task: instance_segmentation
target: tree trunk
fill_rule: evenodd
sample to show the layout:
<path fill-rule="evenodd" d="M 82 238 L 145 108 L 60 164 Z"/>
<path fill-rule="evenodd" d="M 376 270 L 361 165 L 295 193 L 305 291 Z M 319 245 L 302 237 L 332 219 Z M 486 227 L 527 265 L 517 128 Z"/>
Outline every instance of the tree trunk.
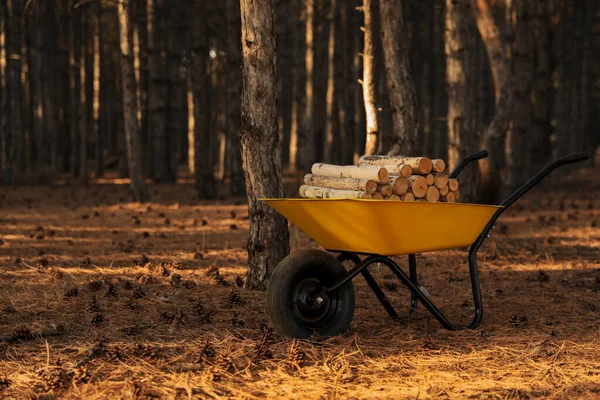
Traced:
<path fill-rule="evenodd" d="M 363 74 L 362 82 L 364 103 L 366 116 L 366 140 L 364 153 L 368 155 L 375 154 L 379 146 L 380 128 L 379 117 L 376 104 L 376 78 L 375 74 L 376 68 L 376 63 L 375 50 L 377 33 L 379 32 L 379 16 L 378 2 L 381 0 L 363 0 L 364 26 Z"/>
<path fill-rule="evenodd" d="M 88 66 L 90 62 L 89 53 L 87 48 L 88 42 L 88 28 L 90 19 L 88 13 L 88 4 L 82 6 L 81 13 L 81 19 L 80 32 L 82 40 L 80 41 L 81 53 L 79 65 L 80 87 L 80 103 L 79 107 L 80 117 L 80 135 L 79 150 L 80 162 L 79 179 L 82 184 L 87 184 L 88 180 L 88 145 L 89 137 L 91 132 L 88 130 L 90 117 L 88 105 L 93 102 L 88 97 L 90 93 L 88 82 L 90 82 L 89 71 Z"/>
<path fill-rule="evenodd" d="M 6 104 L 7 108 L 6 112 L 8 120 L 7 129 L 5 133 L 6 137 L 2 169 L 4 171 L 2 179 L 5 183 L 11 183 L 18 152 L 18 144 L 22 135 L 21 128 L 22 124 L 21 115 L 21 62 L 20 58 L 21 52 L 21 19 L 23 4 L 22 0 L 11 0 L 11 6 L 8 10 L 8 19 L 6 39 L 6 91 L 7 97 Z"/>
<path fill-rule="evenodd" d="M 337 162 L 332 157 L 334 150 L 333 148 L 334 144 L 335 129 L 334 120 L 334 112 L 337 100 L 336 96 L 335 79 L 335 62 L 336 40 L 335 40 L 337 8 L 337 0 L 331 0 L 329 12 L 329 23 L 327 75 L 326 113 L 325 128 L 325 139 L 323 142 L 323 162 Z"/>
<path fill-rule="evenodd" d="M 313 113 L 314 105 L 314 96 L 315 84 L 314 75 L 315 42 L 314 38 L 315 30 L 315 1 L 302 1 L 305 15 L 305 55 L 304 60 L 305 78 L 304 93 L 305 91 L 304 108 L 302 111 L 302 127 L 299 132 L 298 137 L 298 167 L 303 170 L 307 171 L 315 161 L 315 134 Z"/>
<path fill-rule="evenodd" d="M 250 0 L 241 0 L 243 64 L 242 121 L 240 135 L 249 206 L 250 229 L 248 244 L 248 262 L 249 266 L 247 284 L 251 288 L 262 288 L 274 268 L 289 252 L 289 234 L 286 220 L 264 202 L 260 202 L 257 198 L 274 198 L 283 197 L 279 148 L 279 138 L 277 130 L 277 78 L 275 34 L 273 25 L 274 15 L 274 7 L 273 0 L 265 0 L 258 2 Z"/>
<path fill-rule="evenodd" d="M 190 62 L 190 77 L 194 123 L 193 130 L 189 136 L 192 140 L 189 144 L 189 148 L 193 153 L 193 173 L 195 180 L 195 186 L 201 199 L 216 199 L 216 184 L 213 172 L 212 152 L 206 150 L 211 148 L 211 133 L 209 129 L 209 72 L 207 68 L 207 58 L 209 50 L 208 46 L 206 17 L 207 13 L 203 0 L 195 0 L 194 7 L 194 25 L 190 32 L 191 57 Z"/>
<path fill-rule="evenodd" d="M 478 136 L 474 126 L 474 106 L 475 92 L 474 88 L 467 84 L 467 75 L 469 71 L 469 43 L 468 28 L 471 23 L 471 15 L 468 4 L 451 0 L 446 0 L 445 41 L 446 63 L 446 75 L 448 98 L 448 142 L 449 150 L 448 154 L 449 170 L 453 170 L 462 159 L 478 150 Z M 464 170 L 461 175 L 461 182 L 465 183 L 463 191 L 466 201 L 473 201 L 477 199 L 478 177 L 477 166 L 476 164 Z"/>
<path fill-rule="evenodd" d="M 149 195 L 144 178 L 143 169 L 143 162 L 140 135 L 137 118 L 136 85 L 133 54 L 133 41 L 132 22 L 133 18 L 132 6 L 130 2 L 126 0 L 119 0 L 118 4 L 121 59 L 121 64 L 123 84 L 123 102 L 124 112 L 126 141 L 128 157 L 129 173 L 131 180 L 131 187 L 136 201 L 141 202 L 145 202 L 149 201 Z"/>
<path fill-rule="evenodd" d="M 495 114 L 485 133 L 483 140 L 484 147 L 489 150 L 489 157 L 481 162 L 481 172 L 482 194 L 484 202 L 497 203 L 500 199 L 502 183 L 499 171 L 504 167 L 504 144 L 509 121 L 512 104 L 512 91 L 510 77 L 510 61 L 507 53 L 505 40 L 501 35 L 498 25 L 494 20 L 489 0 L 471 0 L 472 9 L 475 15 L 479 32 L 486 48 L 494 83 L 495 103 Z"/>
<path fill-rule="evenodd" d="M 241 64 L 241 31 L 240 8 L 238 0 L 227 0 L 228 47 L 228 87 L 227 134 L 229 139 L 230 184 L 231 196 L 241 196 L 245 195 L 244 174 L 242 168 L 241 152 L 239 139 L 240 119 L 240 113 L 242 77 L 240 68 Z"/>
<path fill-rule="evenodd" d="M 291 5 L 291 14 L 294 15 L 290 23 L 292 50 L 292 116 L 289 149 L 289 171 L 296 172 L 298 165 L 298 140 L 302 130 L 303 124 L 303 114 L 306 108 L 305 101 L 305 79 L 303 66 L 305 61 L 304 30 L 305 16 L 302 6 L 303 0 L 292 0 Z"/>
<path fill-rule="evenodd" d="M 532 33 L 533 27 L 531 23 L 533 18 L 532 1 L 516 2 L 516 14 L 515 41 L 513 55 L 513 68 L 512 73 L 515 80 L 519 84 L 514 87 L 514 106 L 512 127 L 507 138 L 507 176 L 507 186 L 511 192 L 516 190 L 525 180 L 528 175 L 529 153 L 529 142 L 528 137 L 532 128 L 532 116 L 533 112 L 531 100 L 535 70 L 534 65 L 534 47 L 532 41 Z"/>
<path fill-rule="evenodd" d="M 153 141 L 152 177 L 158 182 L 168 182 L 168 167 L 167 163 L 168 145 L 166 127 L 166 109 L 167 93 L 165 61 L 163 55 L 165 44 L 164 30 L 162 26 L 163 15 L 162 0 L 147 0 L 148 59 L 149 80 L 148 85 L 148 106 L 149 120 L 147 137 Z"/>
<path fill-rule="evenodd" d="M 401 0 L 386 0 L 380 2 L 381 34 L 383 51 L 385 62 L 386 78 L 389 98 L 392 109 L 394 136 L 388 155 L 412 155 L 417 149 L 417 139 L 419 132 L 419 118 L 415 87 L 410 74 L 409 57 L 406 36 L 403 27 L 402 4 Z"/>
<path fill-rule="evenodd" d="M 5 34 L 6 30 L 6 25 L 7 13 L 5 1 L 0 1 L 0 183 L 2 183 L 3 179 L 5 164 L 5 159 L 6 133 L 5 121 L 6 117 L 6 111 L 4 107 L 4 102 L 6 95 L 6 82 L 5 78 L 6 70 L 6 61 L 5 52 L 6 38 Z"/>

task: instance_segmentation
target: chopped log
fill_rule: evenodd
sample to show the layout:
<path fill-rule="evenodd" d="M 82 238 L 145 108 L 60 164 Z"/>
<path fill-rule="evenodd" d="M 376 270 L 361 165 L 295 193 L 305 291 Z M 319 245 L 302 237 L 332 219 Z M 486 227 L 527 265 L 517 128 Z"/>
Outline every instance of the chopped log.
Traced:
<path fill-rule="evenodd" d="M 389 173 L 386 169 L 379 166 L 366 167 L 350 166 L 340 166 L 322 163 L 314 163 L 310 172 L 315 175 L 343 178 L 366 179 L 374 180 L 385 185 L 389 180 Z"/>
<path fill-rule="evenodd" d="M 435 179 L 434 175 L 432 174 L 428 174 L 426 175 L 425 176 L 426 180 L 428 185 L 430 186 L 434 185 Z"/>
<path fill-rule="evenodd" d="M 452 203 L 456 201 L 455 195 L 454 192 L 449 191 L 446 196 L 440 196 L 440 200 L 441 202 L 445 202 Z"/>
<path fill-rule="evenodd" d="M 409 202 L 414 202 L 415 200 L 415 198 L 413 194 L 411 193 L 407 193 L 402 196 L 401 197 L 402 201 Z"/>
<path fill-rule="evenodd" d="M 434 186 L 439 189 L 440 189 L 445 186 L 448 185 L 449 179 L 448 180 L 448 175 L 444 174 L 435 174 L 434 177 L 435 181 L 434 182 Z"/>
<path fill-rule="evenodd" d="M 383 185 L 378 185 L 377 190 L 377 192 L 382 194 L 384 197 L 388 197 L 392 195 L 393 193 L 393 188 L 389 184 Z"/>
<path fill-rule="evenodd" d="M 445 196 L 449 191 L 448 185 L 446 185 L 440 188 L 439 189 L 440 194 L 441 196 Z"/>
<path fill-rule="evenodd" d="M 440 195 L 439 191 L 436 187 L 432 186 L 429 186 L 427 190 L 426 199 L 429 202 L 438 202 L 440 197 Z"/>
<path fill-rule="evenodd" d="M 304 178 L 304 184 L 312 186 L 318 186 L 327 188 L 347 190 L 365 191 L 369 193 L 374 193 L 377 189 L 377 182 L 369 179 L 337 178 L 328 176 L 323 176 L 310 174 L 306 174 Z"/>
<path fill-rule="evenodd" d="M 449 181 L 448 183 L 450 191 L 454 191 L 458 190 L 459 186 L 458 180 L 454 179 L 449 179 Z"/>
<path fill-rule="evenodd" d="M 383 200 L 384 198 L 384 197 L 381 193 L 377 192 L 376 192 L 372 194 L 372 199 L 377 200 Z"/>
<path fill-rule="evenodd" d="M 399 165 L 405 164 L 410 166 L 413 170 L 413 174 L 419 174 L 424 175 L 430 173 L 433 167 L 431 159 L 424 157 L 414 157 L 392 156 L 370 155 L 364 155 L 359 158 L 359 162 L 368 164 L 381 166 L 390 164 Z"/>
<path fill-rule="evenodd" d="M 389 183 L 392 187 L 393 188 L 393 192 L 397 195 L 401 195 L 405 193 L 408 189 L 409 185 L 408 181 L 403 177 L 399 176 L 392 176 Z"/>
<path fill-rule="evenodd" d="M 459 199 L 461 194 L 459 189 L 457 189 L 457 190 L 453 192 L 455 196 L 456 199 Z"/>
<path fill-rule="evenodd" d="M 405 164 L 388 164 L 381 166 L 386 169 L 387 169 L 390 175 L 402 176 L 406 178 L 412 175 L 412 169 L 409 165 Z M 361 167 L 371 167 L 374 165 L 367 163 L 359 163 L 358 166 Z"/>
<path fill-rule="evenodd" d="M 389 197 L 385 199 L 388 200 L 394 200 L 398 201 L 402 199 L 401 198 L 399 195 L 394 195 L 396 194 L 389 196 Z"/>
<path fill-rule="evenodd" d="M 432 159 L 433 171 L 439 173 L 444 172 L 444 171 L 446 167 L 445 162 L 441 159 Z"/>
<path fill-rule="evenodd" d="M 416 198 L 424 198 L 426 195 L 428 186 L 425 177 L 418 175 L 413 175 L 407 179 L 412 193 Z"/>
<path fill-rule="evenodd" d="M 319 199 L 324 198 L 336 198 L 361 199 L 368 199 L 372 198 L 372 194 L 362 191 L 340 190 L 307 185 L 302 185 L 299 190 L 300 196 L 306 198 L 315 198 Z"/>

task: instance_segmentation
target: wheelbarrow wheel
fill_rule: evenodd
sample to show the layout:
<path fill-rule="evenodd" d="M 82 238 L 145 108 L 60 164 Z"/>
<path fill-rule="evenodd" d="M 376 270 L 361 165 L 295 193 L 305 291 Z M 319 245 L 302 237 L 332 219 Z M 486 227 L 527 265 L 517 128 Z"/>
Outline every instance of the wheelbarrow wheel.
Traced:
<path fill-rule="evenodd" d="M 273 273 L 267 290 L 268 304 L 268 312 L 275 328 L 281 335 L 294 338 L 308 338 L 316 334 L 322 337 L 329 337 L 342 333 L 348 329 L 352 320 L 355 306 L 354 289 L 351 281 L 344 285 L 335 292 L 327 293 L 322 289 L 338 281 L 345 275 L 346 271 L 342 264 L 330 254 L 322 251 L 311 249 L 307 249 L 293 253 L 281 261 Z"/>

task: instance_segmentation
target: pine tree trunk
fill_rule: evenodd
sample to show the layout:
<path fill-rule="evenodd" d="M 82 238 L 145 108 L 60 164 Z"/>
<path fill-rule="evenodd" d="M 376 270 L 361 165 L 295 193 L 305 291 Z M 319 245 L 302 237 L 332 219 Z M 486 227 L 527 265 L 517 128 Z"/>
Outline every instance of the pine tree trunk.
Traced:
<path fill-rule="evenodd" d="M 0 183 L 2 183 L 3 179 L 5 164 L 5 151 L 4 151 L 6 144 L 6 129 L 5 124 L 6 114 L 4 105 L 4 101 L 6 97 L 6 83 L 5 76 L 6 72 L 5 41 L 6 23 L 7 15 L 6 4 L 2 1 L 0 1 Z"/>
<path fill-rule="evenodd" d="M 79 176 L 81 166 L 79 153 L 80 145 L 80 124 L 81 114 L 80 107 L 81 101 L 80 97 L 81 93 L 81 84 L 79 64 L 81 61 L 81 56 L 80 35 L 76 33 L 79 31 L 81 20 L 80 13 L 82 9 L 71 9 L 69 20 L 69 42 L 70 96 L 70 101 L 71 123 L 70 129 L 71 137 L 71 168 L 73 177 Z"/>
<path fill-rule="evenodd" d="M 126 0 L 119 0 L 118 4 L 121 59 L 121 65 L 123 81 L 123 102 L 124 112 L 126 141 L 128 157 L 129 173 L 131 180 L 131 187 L 136 201 L 143 203 L 149 201 L 149 194 L 144 180 L 142 150 L 137 118 L 136 85 L 133 54 L 133 39 L 132 24 L 133 18 L 132 6 L 130 2 Z"/>
<path fill-rule="evenodd" d="M 194 125 L 189 146 L 190 150 L 193 151 L 193 173 L 195 180 L 195 186 L 201 199 L 215 199 L 217 194 L 215 178 L 213 172 L 212 152 L 206 150 L 211 148 L 211 133 L 209 129 L 209 71 L 207 71 L 207 58 L 209 50 L 208 46 L 206 18 L 207 14 L 203 0 L 195 0 L 193 11 L 195 16 L 193 29 L 190 30 L 191 53 L 190 64 L 190 80 L 193 103 Z"/>
<path fill-rule="evenodd" d="M 512 126 L 507 138 L 507 185 L 510 191 L 516 190 L 525 180 L 528 175 L 529 153 L 529 142 L 528 137 L 532 128 L 532 116 L 533 112 L 531 100 L 535 70 L 534 65 L 534 50 L 532 32 L 533 7 L 531 2 L 516 2 L 516 11 L 515 41 L 513 55 L 513 64 L 512 75 L 518 84 L 514 88 L 514 106 Z"/>
<path fill-rule="evenodd" d="M 340 163 L 345 165 L 353 163 L 354 138 L 354 115 L 356 111 L 354 108 L 355 103 L 354 100 L 357 76 L 353 77 L 354 36 L 352 30 L 356 27 L 353 23 L 353 5 L 349 2 L 341 2 L 340 8 L 339 39 L 340 43 L 338 67 L 339 71 L 337 88 L 338 92 L 339 143 Z"/>
<path fill-rule="evenodd" d="M 433 51 L 434 65 L 433 78 L 431 83 L 432 111 L 432 154 L 433 157 L 445 159 L 448 157 L 448 125 L 446 120 L 448 107 L 448 94 L 446 90 L 446 73 L 445 42 L 444 38 L 445 32 L 444 26 L 445 12 L 445 2 L 436 2 L 434 13 L 433 33 L 434 37 L 433 42 Z"/>
<path fill-rule="evenodd" d="M 90 12 L 92 16 L 91 39 L 93 53 L 91 58 L 93 75 L 92 84 L 92 99 L 91 132 L 94 137 L 95 165 L 94 170 L 96 179 L 101 178 L 104 172 L 104 159 L 103 155 L 104 149 L 103 137 L 99 128 L 100 106 L 101 64 L 101 2 L 99 1 L 91 5 Z"/>
<path fill-rule="evenodd" d="M 506 44 L 498 26 L 493 17 L 491 8 L 490 0 L 471 0 L 472 9 L 475 15 L 479 32 L 486 48 L 487 53 L 494 83 L 495 103 L 495 114 L 485 133 L 483 140 L 484 146 L 489 152 L 489 157 L 480 163 L 481 167 L 482 200 L 487 203 L 497 203 L 500 199 L 502 183 L 500 173 L 505 164 L 504 149 L 506 135 L 508 128 L 512 106 L 512 88 L 510 78 L 510 61 L 506 51 Z"/>
<path fill-rule="evenodd" d="M 88 4 L 82 6 L 81 15 L 81 20 L 80 33 L 82 39 L 80 43 L 81 47 L 81 56 L 79 64 L 80 74 L 80 117 L 80 147 L 79 151 L 80 161 L 79 181 L 84 185 L 88 183 L 89 170 L 88 167 L 88 156 L 89 140 L 91 132 L 89 129 L 90 114 L 88 105 L 92 104 L 91 98 L 89 98 L 90 92 L 90 84 L 91 80 L 89 65 L 90 61 L 89 52 L 87 48 L 88 44 L 90 19 Z M 93 93 L 93 84 L 91 87 Z"/>
<path fill-rule="evenodd" d="M 449 170 L 454 169 L 462 159 L 478 150 L 478 136 L 474 126 L 474 107 L 475 93 L 474 88 L 467 84 L 467 76 L 469 69 L 469 41 L 468 30 L 472 17 L 468 4 L 451 0 L 446 0 L 445 41 L 446 63 L 446 75 L 448 98 L 448 136 L 449 150 L 448 154 Z M 478 180 L 477 165 L 475 164 L 465 169 L 461 174 L 461 192 L 465 201 L 474 201 L 477 197 Z"/>
<path fill-rule="evenodd" d="M 21 17 L 23 8 L 23 4 L 22 0 L 12 0 L 8 12 L 8 21 L 6 33 L 6 93 L 7 97 L 6 102 L 6 112 L 8 120 L 4 150 L 4 165 L 2 166 L 3 174 L 2 180 L 6 183 L 11 183 L 17 159 L 19 141 L 22 135 L 21 104 L 21 62 L 20 58 L 21 50 Z"/>
<path fill-rule="evenodd" d="M 302 112 L 302 126 L 298 135 L 298 159 L 297 166 L 304 171 L 308 171 L 315 161 L 315 140 L 314 117 L 313 112 L 314 108 L 315 74 L 314 70 L 315 54 L 315 33 L 316 29 L 315 16 L 315 1 L 302 1 L 305 15 L 305 44 L 304 67 L 305 71 L 304 100 L 304 108 L 299 112 Z"/>
<path fill-rule="evenodd" d="M 247 284 L 248 288 L 263 288 L 270 274 L 276 266 L 289 253 L 289 234 L 286 220 L 264 202 L 260 202 L 258 198 L 274 198 L 283 197 L 279 148 L 279 138 L 277 130 L 277 78 L 275 34 L 273 25 L 274 15 L 274 7 L 273 0 L 259 1 L 241 0 L 243 65 L 242 122 L 240 134 L 243 161 L 249 205 L 250 230 L 248 244 L 248 262 L 249 266 Z"/>
<path fill-rule="evenodd" d="M 366 140 L 364 153 L 368 155 L 374 154 L 379 147 L 380 127 L 380 123 L 376 103 L 376 56 L 375 52 L 376 40 L 379 30 L 379 9 L 378 4 L 380 0 L 363 0 L 364 26 L 363 74 L 362 82 L 364 103 L 366 116 Z"/>
<path fill-rule="evenodd" d="M 323 142 L 323 161 L 327 163 L 337 162 L 332 158 L 335 132 L 334 117 L 334 112 L 336 105 L 335 68 L 335 61 L 336 41 L 335 41 L 337 6 L 337 0 L 331 0 L 329 12 L 329 23 L 327 75 L 326 113 L 325 128 L 325 139 Z"/>
<path fill-rule="evenodd" d="M 416 152 L 417 139 L 419 132 L 419 116 L 415 88 L 410 72 L 408 46 L 403 28 L 402 5 L 401 0 L 386 0 L 380 2 L 381 34 L 383 51 L 385 62 L 386 78 L 389 98 L 392 109 L 394 137 L 388 155 L 411 155 Z"/>
<path fill-rule="evenodd" d="M 148 100 L 147 96 L 148 92 L 148 22 L 146 8 L 146 0 L 136 0 L 135 36 L 137 39 L 137 56 L 136 54 L 138 85 L 138 97 L 139 109 L 140 129 L 143 145 L 144 167 L 144 171 L 151 171 L 152 155 L 152 139 L 149 135 L 148 120 Z"/>
<path fill-rule="evenodd" d="M 305 79 L 303 66 L 305 55 L 304 36 L 305 38 L 304 25 L 305 16 L 302 6 L 303 0 L 291 0 L 291 8 L 293 17 L 290 23 L 292 50 L 292 116 L 289 146 L 289 162 L 288 169 L 292 172 L 296 172 L 298 165 L 298 140 L 302 130 L 303 124 L 303 113 L 306 108 L 305 101 Z"/>
<path fill-rule="evenodd" d="M 148 112 L 149 116 L 147 137 L 152 140 L 153 148 L 152 177 L 158 182 L 165 182 L 169 180 L 167 161 L 168 151 L 166 112 L 167 91 L 165 61 L 163 55 L 165 44 L 163 24 L 163 0 L 147 0 L 148 59 L 148 71 L 149 75 L 148 90 Z"/>
<path fill-rule="evenodd" d="M 245 190 L 244 175 L 242 167 L 241 151 L 239 137 L 241 105 L 242 76 L 240 67 L 241 65 L 241 33 L 240 6 L 238 0 L 227 0 L 227 9 L 228 43 L 229 47 L 228 56 L 228 86 L 227 134 L 229 137 L 230 183 L 231 196 L 241 196 L 245 195 Z"/>

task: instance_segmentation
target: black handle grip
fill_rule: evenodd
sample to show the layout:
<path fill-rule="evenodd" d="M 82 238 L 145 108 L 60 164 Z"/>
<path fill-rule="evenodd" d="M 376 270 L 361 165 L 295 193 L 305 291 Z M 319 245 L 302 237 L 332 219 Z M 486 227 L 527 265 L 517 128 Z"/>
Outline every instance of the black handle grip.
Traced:
<path fill-rule="evenodd" d="M 560 166 L 580 162 L 589 159 L 589 152 L 582 152 L 565 156 L 558 159 L 547 166 L 504 200 L 501 205 L 505 207 L 505 208 L 511 205 L 553 171 Z"/>
<path fill-rule="evenodd" d="M 482 150 L 472 154 L 463 159 L 455 168 L 448 177 L 452 179 L 456 178 L 465 167 L 472 162 L 485 158 L 487 158 L 489 154 L 487 150 Z"/>

